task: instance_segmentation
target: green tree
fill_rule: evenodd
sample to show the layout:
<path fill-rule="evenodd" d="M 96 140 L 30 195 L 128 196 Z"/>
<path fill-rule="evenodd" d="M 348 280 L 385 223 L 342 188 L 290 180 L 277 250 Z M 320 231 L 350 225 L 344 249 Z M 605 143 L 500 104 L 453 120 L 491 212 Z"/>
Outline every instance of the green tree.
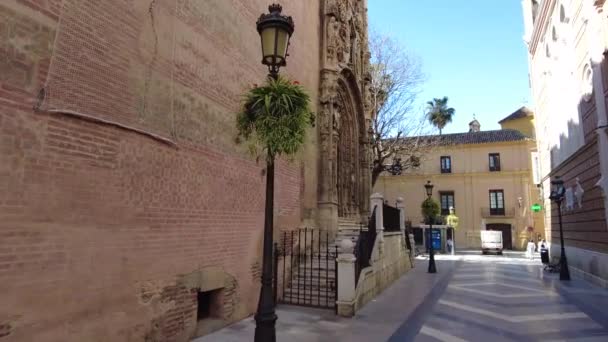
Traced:
<path fill-rule="evenodd" d="M 422 202 L 421 207 L 421 212 L 423 216 L 423 217 L 427 223 L 433 223 L 440 212 L 439 204 L 432 198 L 427 198 Z"/>
<path fill-rule="evenodd" d="M 433 125 L 439 129 L 440 135 L 442 134 L 442 130 L 447 124 L 452 122 L 453 117 L 455 114 L 455 109 L 447 106 L 448 98 L 444 96 L 443 98 L 434 98 L 433 101 L 427 101 L 427 110 L 426 115 L 429 122 Z"/>

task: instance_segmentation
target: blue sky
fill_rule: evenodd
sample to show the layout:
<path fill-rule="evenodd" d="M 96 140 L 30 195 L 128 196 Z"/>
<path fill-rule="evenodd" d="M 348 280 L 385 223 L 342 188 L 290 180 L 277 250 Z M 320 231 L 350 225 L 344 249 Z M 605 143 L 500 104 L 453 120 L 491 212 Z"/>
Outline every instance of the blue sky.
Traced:
<path fill-rule="evenodd" d="M 371 28 L 394 37 L 421 59 L 423 70 L 427 78 L 419 98 L 420 106 L 435 97 L 449 96 L 449 105 L 456 110 L 455 120 L 444 129 L 444 133 L 465 132 L 475 113 L 482 130 L 499 129 L 498 121 L 528 102 L 530 98 L 526 49 L 523 40 L 523 25 L 521 0 L 369 0 L 369 22 Z"/>

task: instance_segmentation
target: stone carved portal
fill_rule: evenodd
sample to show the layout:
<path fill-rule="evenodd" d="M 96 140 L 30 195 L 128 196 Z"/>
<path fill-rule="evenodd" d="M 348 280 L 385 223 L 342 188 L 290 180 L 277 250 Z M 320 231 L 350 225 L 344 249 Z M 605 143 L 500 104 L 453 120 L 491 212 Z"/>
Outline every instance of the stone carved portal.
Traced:
<path fill-rule="evenodd" d="M 371 190 L 370 154 L 367 139 L 367 131 L 371 116 L 369 100 L 369 73 L 370 67 L 367 28 L 367 0 L 324 0 L 323 5 L 323 39 L 318 121 L 320 157 L 319 202 L 319 222 L 322 227 L 337 230 L 339 218 L 346 218 L 358 223 L 369 215 L 369 198 Z"/>
<path fill-rule="evenodd" d="M 362 148 L 359 144 L 360 136 L 359 127 L 361 126 L 358 120 L 361 117 L 354 110 L 352 101 L 342 89 L 338 94 L 336 109 L 336 119 L 340 122 L 336 126 L 338 137 L 336 149 L 337 149 L 337 192 L 338 216 L 345 218 L 353 218 L 358 219 L 361 213 L 361 196 L 360 181 L 362 172 L 359 168 L 359 158 Z"/>

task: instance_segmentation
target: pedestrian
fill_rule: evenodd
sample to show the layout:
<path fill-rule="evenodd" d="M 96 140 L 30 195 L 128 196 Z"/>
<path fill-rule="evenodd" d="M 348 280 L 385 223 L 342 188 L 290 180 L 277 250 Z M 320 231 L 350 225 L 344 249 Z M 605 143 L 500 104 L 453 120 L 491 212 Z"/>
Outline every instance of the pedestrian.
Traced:
<path fill-rule="evenodd" d="M 540 242 L 539 247 L 541 259 L 541 262 L 544 264 L 549 264 L 549 258 L 547 245 L 545 240 L 544 239 Z"/>
<path fill-rule="evenodd" d="M 448 238 L 446 242 L 446 246 L 447 252 L 451 254 L 452 252 L 453 245 L 453 241 L 451 237 L 449 238 Z"/>
<path fill-rule="evenodd" d="M 532 259 L 533 259 L 535 248 L 535 244 L 532 239 L 530 239 L 527 245 L 526 256 L 527 258 Z"/>

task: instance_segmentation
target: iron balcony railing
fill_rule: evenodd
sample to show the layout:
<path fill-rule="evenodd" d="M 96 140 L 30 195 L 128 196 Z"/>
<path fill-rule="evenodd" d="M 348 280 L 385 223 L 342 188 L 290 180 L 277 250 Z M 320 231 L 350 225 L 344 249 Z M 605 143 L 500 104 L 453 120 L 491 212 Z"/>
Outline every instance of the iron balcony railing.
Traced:
<path fill-rule="evenodd" d="M 482 208 L 481 209 L 481 215 L 483 218 L 502 217 L 514 217 L 515 215 L 515 210 L 513 207 L 505 208 L 494 208 L 484 207 Z"/>

